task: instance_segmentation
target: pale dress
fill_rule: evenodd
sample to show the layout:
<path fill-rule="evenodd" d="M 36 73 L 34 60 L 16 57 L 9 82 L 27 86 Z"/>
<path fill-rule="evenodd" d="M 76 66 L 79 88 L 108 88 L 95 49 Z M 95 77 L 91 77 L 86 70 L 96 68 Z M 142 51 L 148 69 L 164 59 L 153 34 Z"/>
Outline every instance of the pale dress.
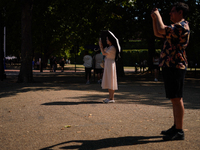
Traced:
<path fill-rule="evenodd" d="M 107 54 L 108 52 L 108 55 L 106 55 L 105 60 L 103 76 L 102 81 L 102 85 L 101 83 L 102 89 L 105 89 L 118 90 L 117 77 L 116 69 L 116 65 L 115 60 L 116 50 L 114 46 L 110 46 L 106 51 Z"/>

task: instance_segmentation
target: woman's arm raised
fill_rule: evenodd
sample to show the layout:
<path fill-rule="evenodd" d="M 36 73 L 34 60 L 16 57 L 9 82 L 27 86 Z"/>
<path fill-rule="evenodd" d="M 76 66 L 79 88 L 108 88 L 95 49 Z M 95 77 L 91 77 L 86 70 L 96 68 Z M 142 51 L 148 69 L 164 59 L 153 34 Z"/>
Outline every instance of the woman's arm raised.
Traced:
<path fill-rule="evenodd" d="M 101 39 L 99 39 L 99 46 L 102 54 L 104 55 L 108 55 L 109 54 L 105 52 L 106 50 L 107 49 L 103 49 L 103 45 Z"/>

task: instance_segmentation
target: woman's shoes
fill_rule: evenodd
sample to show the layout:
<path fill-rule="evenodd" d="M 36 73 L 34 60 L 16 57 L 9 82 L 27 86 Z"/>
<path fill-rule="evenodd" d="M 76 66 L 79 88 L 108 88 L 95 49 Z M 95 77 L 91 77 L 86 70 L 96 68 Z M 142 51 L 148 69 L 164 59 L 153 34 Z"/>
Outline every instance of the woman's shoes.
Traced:
<path fill-rule="evenodd" d="M 114 100 L 106 99 L 102 101 L 105 103 L 114 103 L 116 101 Z"/>

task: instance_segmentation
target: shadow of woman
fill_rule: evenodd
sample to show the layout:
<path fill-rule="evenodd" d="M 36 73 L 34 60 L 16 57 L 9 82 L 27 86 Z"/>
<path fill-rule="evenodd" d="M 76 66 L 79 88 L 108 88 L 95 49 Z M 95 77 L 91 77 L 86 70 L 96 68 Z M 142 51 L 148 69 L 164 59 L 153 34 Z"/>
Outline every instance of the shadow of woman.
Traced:
<path fill-rule="evenodd" d="M 50 102 L 42 104 L 40 105 L 48 105 L 46 106 L 51 105 L 73 105 L 86 104 L 103 104 L 103 102 L 95 101 L 88 101 L 74 102 L 60 101 L 56 102 Z"/>
<path fill-rule="evenodd" d="M 164 142 L 161 138 L 163 137 L 161 136 L 146 136 L 148 137 L 142 136 L 129 136 L 125 137 L 111 138 L 96 140 L 74 140 L 61 143 L 44 148 L 40 149 L 41 150 L 52 150 L 57 147 L 58 148 L 59 146 L 59 149 L 70 149 L 87 150 L 96 150 L 111 147 L 128 146 L 142 144 L 153 143 L 160 142 Z"/>

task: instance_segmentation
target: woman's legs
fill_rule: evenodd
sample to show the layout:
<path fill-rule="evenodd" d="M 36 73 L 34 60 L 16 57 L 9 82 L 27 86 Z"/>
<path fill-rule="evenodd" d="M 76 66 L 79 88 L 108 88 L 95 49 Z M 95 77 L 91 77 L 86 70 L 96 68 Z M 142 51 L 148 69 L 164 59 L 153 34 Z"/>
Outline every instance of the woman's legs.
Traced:
<path fill-rule="evenodd" d="M 108 88 L 109 94 L 109 98 L 110 100 L 114 100 L 114 94 L 115 90 L 109 89 Z"/>

